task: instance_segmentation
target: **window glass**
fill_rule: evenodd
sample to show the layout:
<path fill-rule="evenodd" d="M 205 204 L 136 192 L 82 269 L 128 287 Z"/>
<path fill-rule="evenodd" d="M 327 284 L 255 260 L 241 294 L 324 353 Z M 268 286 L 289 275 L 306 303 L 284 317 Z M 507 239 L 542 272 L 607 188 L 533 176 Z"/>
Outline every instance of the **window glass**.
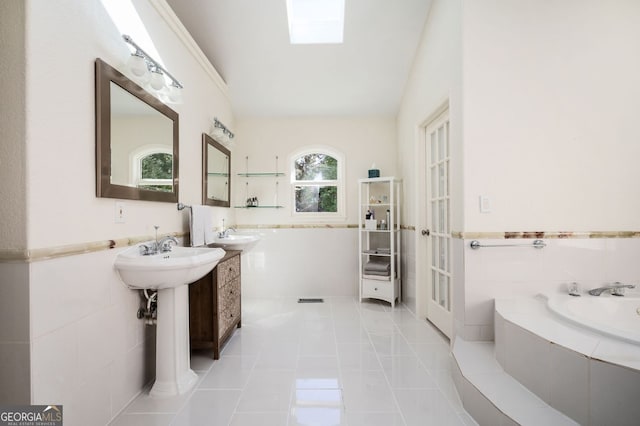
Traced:
<path fill-rule="evenodd" d="M 324 214 L 335 215 L 341 213 L 340 202 L 342 189 L 341 174 L 341 156 L 319 150 L 310 150 L 293 157 L 292 166 L 292 181 L 294 208 L 294 214 Z"/>
<path fill-rule="evenodd" d="M 172 155 L 167 153 L 153 153 L 140 159 L 140 174 L 138 182 L 138 187 L 151 190 L 162 191 L 172 191 L 173 164 L 172 159 Z"/>

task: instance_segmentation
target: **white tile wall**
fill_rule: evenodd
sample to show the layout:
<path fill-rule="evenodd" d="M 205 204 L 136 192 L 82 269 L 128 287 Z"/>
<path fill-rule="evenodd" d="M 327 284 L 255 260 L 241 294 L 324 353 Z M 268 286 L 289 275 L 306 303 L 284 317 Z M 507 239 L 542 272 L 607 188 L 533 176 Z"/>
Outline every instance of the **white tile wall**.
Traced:
<path fill-rule="evenodd" d="M 243 297 L 276 297 L 353 296 L 358 294 L 358 242 L 356 229 L 338 228 L 334 229 L 326 228 L 270 229 L 249 230 L 261 234 L 262 238 L 252 250 L 242 255 L 242 287 Z"/>
<path fill-rule="evenodd" d="M 69 408 L 65 412 L 65 419 L 71 424 L 104 424 L 117 414 L 139 393 L 155 374 L 155 362 L 154 327 L 149 327 L 135 317 L 141 300 L 138 292 L 130 290 L 119 280 L 113 268 L 114 258 L 119 250 L 103 251 L 30 263 L 31 306 L 31 376 L 32 404 L 62 404 Z"/>
<path fill-rule="evenodd" d="M 583 289 L 593 288 L 610 281 L 637 282 L 640 276 L 640 238 L 590 238 L 572 239 L 545 239 L 546 247 L 541 249 L 525 247 L 483 248 L 472 250 L 469 245 L 472 239 L 459 240 L 465 245 L 462 253 L 454 251 L 454 264 L 464 264 L 464 269 L 458 274 L 464 274 L 464 286 L 454 285 L 454 307 L 463 304 L 464 310 L 454 309 L 456 333 L 469 340 L 490 340 L 494 337 L 489 330 L 493 329 L 493 300 L 497 298 L 509 298 L 523 296 L 532 296 L 542 292 L 564 290 L 569 282 L 578 282 Z M 532 239 L 480 239 L 481 244 L 532 244 Z"/>
<path fill-rule="evenodd" d="M 402 244 L 402 298 L 404 303 L 412 312 L 416 313 L 416 289 L 417 285 L 416 278 L 416 259 L 415 255 L 416 251 L 415 247 L 416 243 L 415 237 L 417 231 L 409 230 L 402 230 L 401 240 Z"/>

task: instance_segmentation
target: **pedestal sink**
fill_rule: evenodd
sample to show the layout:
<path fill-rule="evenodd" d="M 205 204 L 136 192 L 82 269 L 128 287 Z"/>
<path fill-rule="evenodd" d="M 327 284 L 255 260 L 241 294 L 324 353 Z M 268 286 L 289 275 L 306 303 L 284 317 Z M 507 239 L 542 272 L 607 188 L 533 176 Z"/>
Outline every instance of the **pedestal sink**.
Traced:
<path fill-rule="evenodd" d="M 189 338 L 188 292 L 187 284 L 194 282 L 210 272 L 226 253 L 220 248 L 203 248 L 173 247 L 171 251 L 152 255 L 142 255 L 138 245 L 119 253 L 115 261 L 115 267 L 122 281 L 130 288 L 135 290 L 150 289 L 158 291 L 156 343 L 156 380 L 150 392 L 151 396 L 173 396 L 185 393 L 195 385 L 198 376 L 190 369 Z"/>
<path fill-rule="evenodd" d="M 218 247 L 229 250 L 242 250 L 246 252 L 253 248 L 254 245 L 260 240 L 260 236 L 258 234 L 240 233 L 231 233 L 224 237 L 216 236 L 214 241 L 209 245 L 213 247 Z"/>

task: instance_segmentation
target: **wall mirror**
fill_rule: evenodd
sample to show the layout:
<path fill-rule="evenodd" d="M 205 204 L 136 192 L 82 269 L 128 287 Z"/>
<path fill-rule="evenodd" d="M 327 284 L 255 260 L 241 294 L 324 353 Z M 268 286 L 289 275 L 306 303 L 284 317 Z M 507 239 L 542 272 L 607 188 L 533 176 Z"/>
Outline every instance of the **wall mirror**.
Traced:
<path fill-rule="evenodd" d="M 230 173 L 231 155 L 230 151 L 207 134 L 203 134 L 202 139 L 202 157 L 203 161 L 202 168 L 203 173 L 202 178 L 202 189 L 203 187 L 202 203 L 206 205 L 224 207 L 230 207 Z"/>
<path fill-rule="evenodd" d="M 177 113 L 118 71 L 99 59 L 96 60 L 96 193 L 98 197 L 169 202 L 178 202 L 178 156 L 179 122 Z"/>

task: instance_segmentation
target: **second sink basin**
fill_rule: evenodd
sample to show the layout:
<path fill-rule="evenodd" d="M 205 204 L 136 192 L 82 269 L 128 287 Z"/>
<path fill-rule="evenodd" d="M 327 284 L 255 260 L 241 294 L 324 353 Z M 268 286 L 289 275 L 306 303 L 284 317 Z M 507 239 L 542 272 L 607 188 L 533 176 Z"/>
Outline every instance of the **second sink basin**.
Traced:
<path fill-rule="evenodd" d="M 114 265 L 121 279 L 131 289 L 160 289 L 171 288 L 191 283 L 201 278 L 214 268 L 226 252 L 220 248 L 208 248 L 174 247 L 168 252 L 145 256 L 140 254 L 140 246 L 134 246 L 117 255 Z"/>
<path fill-rule="evenodd" d="M 209 245 L 215 247 L 220 247 L 229 250 L 239 250 L 248 251 L 260 240 L 260 236 L 258 234 L 240 233 L 232 233 L 227 236 L 223 238 L 216 236 L 215 241 Z"/>

